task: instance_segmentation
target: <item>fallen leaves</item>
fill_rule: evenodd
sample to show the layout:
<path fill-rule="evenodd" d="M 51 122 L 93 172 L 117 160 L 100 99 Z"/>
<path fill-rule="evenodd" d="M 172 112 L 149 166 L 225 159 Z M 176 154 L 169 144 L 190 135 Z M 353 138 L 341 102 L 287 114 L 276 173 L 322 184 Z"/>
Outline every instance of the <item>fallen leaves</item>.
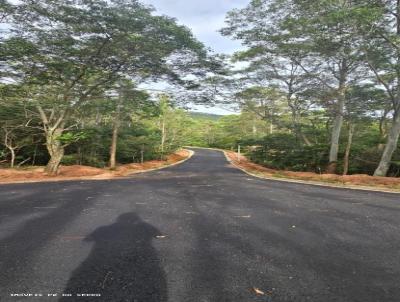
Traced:
<path fill-rule="evenodd" d="M 255 287 L 253 287 L 252 290 L 258 295 L 265 295 L 265 292 Z"/>
<path fill-rule="evenodd" d="M 252 290 L 255 294 L 259 296 L 263 296 L 267 295 L 269 296 L 273 294 L 274 288 L 272 288 L 272 289 L 268 291 L 264 291 L 258 288 L 254 287 L 253 286 L 251 290 Z"/>

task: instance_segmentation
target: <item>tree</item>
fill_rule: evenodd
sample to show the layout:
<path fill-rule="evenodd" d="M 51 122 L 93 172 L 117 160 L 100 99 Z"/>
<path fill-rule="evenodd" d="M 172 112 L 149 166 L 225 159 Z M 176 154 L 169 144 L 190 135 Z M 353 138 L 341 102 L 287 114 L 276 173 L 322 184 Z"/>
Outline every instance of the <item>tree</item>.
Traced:
<path fill-rule="evenodd" d="M 109 102 L 113 105 L 111 117 L 112 117 L 112 136 L 110 150 L 110 154 L 109 165 L 110 169 L 116 169 L 116 162 L 117 146 L 119 130 L 124 118 L 130 118 L 133 113 L 137 114 L 141 109 L 147 105 L 149 96 L 148 94 L 142 91 L 136 89 L 132 82 L 126 81 L 121 81 L 115 91 L 116 95 L 112 97 L 114 100 L 114 102 Z"/>
<path fill-rule="evenodd" d="M 2 142 L 9 151 L 11 156 L 10 163 L 10 168 L 14 168 L 16 159 L 17 153 L 20 150 L 24 147 L 35 143 L 32 140 L 33 136 L 30 136 L 31 133 L 27 132 L 23 125 L 10 125 L 5 122 L 2 128 Z M 23 163 L 27 161 L 31 158 L 28 158 L 24 160 L 21 162 Z"/>
<path fill-rule="evenodd" d="M 265 122 L 269 123 L 269 131 L 271 135 L 274 131 L 274 126 L 279 123 L 279 116 L 283 114 L 282 105 L 283 100 L 284 96 L 278 89 L 274 88 L 266 88 L 254 86 L 237 93 L 235 97 L 239 102 L 240 108 L 245 112 L 251 112 L 255 114 Z"/>
<path fill-rule="evenodd" d="M 29 145 L 35 144 L 38 140 L 37 136 L 36 123 L 28 118 L 27 113 L 29 109 L 19 98 L 23 96 L 25 92 L 23 87 L 16 85 L 2 85 L 0 88 L 0 126 L 1 132 L 0 134 L 1 142 L 8 150 L 10 154 L 10 167 L 13 168 L 17 157 L 17 152 Z M 30 159 L 29 157 L 21 162 L 24 163 Z"/>
<path fill-rule="evenodd" d="M 234 56 L 234 61 L 246 61 L 250 65 L 237 73 L 242 74 L 242 81 L 250 85 L 255 83 L 260 86 L 265 87 L 270 87 L 280 91 L 281 95 L 285 99 L 291 114 L 291 131 L 296 134 L 297 139 L 307 145 L 312 144 L 305 134 L 302 130 L 302 118 L 312 105 L 310 94 L 313 92 L 311 87 L 316 86 L 316 82 L 310 74 L 305 72 L 300 66 L 302 59 L 299 55 L 295 59 L 296 53 L 286 53 L 280 49 L 281 45 L 278 45 L 276 39 L 269 41 L 265 41 L 268 46 L 260 47 L 253 47 L 246 51 L 237 52 Z"/>
<path fill-rule="evenodd" d="M 356 32 L 363 41 L 361 45 L 363 53 L 363 58 L 371 72 L 375 77 L 377 84 L 385 90 L 389 106 L 384 106 L 385 110 L 384 119 L 389 113 L 392 117 L 392 123 L 386 139 L 386 144 L 381 157 L 379 164 L 374 173 L 375 176 L 386 176 L 389 170 L 394 152 L 398 148 L 398 144 L 400 133 L 400 46 L 399 42 L 400 32 L 400 3 L 395 1 L 360 1 L 358 10 L 354 18 L 357 28 Z"/>
<path fill-rule="evenodd" d="M 167 152 L 173 151 L 185 144 L 186 141 L 189 141 L 190 131 L 187 126 L 188 126 L 189 120 L 186 112 L 182 109 L 176 108 L 175 100 L 172 97 L 162 93 L 159 97 L 157 105 L 157 115 L 155 118 L 154 123 L 159 134 L 159 149 L 160 157 L 163 161 Z"/>
<path fill-rule="evenodd" d="M 41 119 L 43 131 L 46 138 L 46 144 L 50 157 L 46 170 L 49 174 L 56 174 L 64 152 L 65 145 L 60 142 L 60 136 L 74 128 L 73 118 L 76 111 L 82 106 L 112 89 L 119 80 L 127 77 L 137 79 L 168 77 L 178 81 L 179 75 L 170 67 L 168 59 L 177 57 L 181 51 L 187 56 L 191 55 L 199 57 L 205 56 L 205 51 L 202 44 L 195 40 L 187 28 L 177 25 L 174 19 L 163 16 L 153 16 L 152 10 L 135 1 L 122 0 L 104 1 L 49 1 L 32 2 L 26 0 L 14 5 L 14 12 L 7 20 L 12 25 L 11 36 L 4 41 L 1 51 L 7 67 L 13 70 L 13 80 L 30 86 L 29 102 L 35 104 L 37 116 Z"/>
<path fill-rule="evenodd" d="M 286 79 L 287 100 L 292 111 L 293 126 L 296 132 L 301 135 L 298 119 L 299 98 L 293 88 L 304 83 L 292 81 L 304 80 L 307 87 L 307 78 L 318 80 L 331 97 L 330 107 L 332 114 L 331 140 L 328 173 L 333 173 L 336 169 L 338 157 L 340 135 L 343 123 L 344 107 L 347 87 L 353 79 L 352 75 L 358 67 L 359 53 L 355 47 L 356 41 L 349 29 L 350 24 L 347 12 L 352 5 L 349 1 L 284 1 L 278 0 L 272 1 L 263 0 L 259 1 L 253 1 L 244 9 L 230 11 L 227 20 L 228 26 L 222 30 L 222 33 L 243 41 L 244 45 L 250 47 L 245 56 L 255 59 L 255 63 L 266 62 L 275 75 L 275 80 Z M 256 64 L 260 68 L 264 68 L 265 64 Z M 282 66 L 278 65 L 282 62 Z"/>

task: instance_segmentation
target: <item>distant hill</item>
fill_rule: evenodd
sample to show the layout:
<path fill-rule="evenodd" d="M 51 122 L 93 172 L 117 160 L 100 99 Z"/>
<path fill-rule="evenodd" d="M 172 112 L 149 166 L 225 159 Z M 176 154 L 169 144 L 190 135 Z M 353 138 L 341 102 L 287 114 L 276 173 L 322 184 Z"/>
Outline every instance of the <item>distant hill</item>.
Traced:
<path fill-rule="evenodd" d="M 208 113 L 196 112 L 189 112 L 189 114 L 192 118 L 197 119 L 215 120 L 217 120 L 224 116 L 222 115 L 212 114 Z"/>

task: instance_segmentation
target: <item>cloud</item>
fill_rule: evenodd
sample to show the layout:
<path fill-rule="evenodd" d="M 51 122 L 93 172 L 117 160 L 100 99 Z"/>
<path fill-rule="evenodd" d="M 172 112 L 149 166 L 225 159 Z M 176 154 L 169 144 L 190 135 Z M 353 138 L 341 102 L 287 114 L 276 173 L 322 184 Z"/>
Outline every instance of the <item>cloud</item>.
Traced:
<path fill-rule="evenodd" d="M 196 37 L 208 47 L 219 53 L 231 54 L 243 48 L 239 41 L 233 41 L 228 38 L 223 36 L 218 32 L 224 25 L 225 16 L 227 12 L 235 8 L 240 8 L 246 6 L 250 0 L 141 0 L 142 3 L 154 6 L 157 14 L 163 14 L 177 19 L 179 23 L 184 25 L 190 28 Z M 192 110 L 202 112 L 225 115 L 236 113 L 228 106 L 218 105 L 214 107 L 210 107 L 192 104 Z"/>
<path fill-rule="evenodd" d="M 241 44 L 237 41 L 233 41 L 219 34 L 218 30 L 224 26 L 224 20 L 226 14 L 230 9 L 244 7 L 250 0 L 142 0 L 143 4 L 148 4 L 154 6 L 159 14 L 164 14 L 176 18 L 180 24 L 184 24 L 192 30 L 195 36 L 207 46 L 212 48 L 214 51 L 222 53 L 232 53 L 237 50 L 241 49 Z"/>

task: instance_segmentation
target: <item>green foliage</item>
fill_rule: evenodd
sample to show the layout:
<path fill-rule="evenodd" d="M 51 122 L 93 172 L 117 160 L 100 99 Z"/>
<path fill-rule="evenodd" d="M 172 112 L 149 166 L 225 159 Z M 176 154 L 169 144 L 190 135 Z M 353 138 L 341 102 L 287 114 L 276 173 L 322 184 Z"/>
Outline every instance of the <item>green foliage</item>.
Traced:
<path fill-rule="evenodd" d="M 1 158 L 8 161 L 15 152 L 17 162 L 28 160 L 26 164 L 43 164 L 48 160 L 55 142 L 65 151 L 64 164 L 81 164 L 103 167 L 110 163 L 110 146 L 117 142 L 116 158 L 121 163 L 139 162 L 143 154 L 145 160 L 159 158 L 185 145 L 236 149 L 239 144 L 252 160 L 270 167 L 300 171 L 322 171 L 330 160 L 338 164 L 337 172 L 342 173 L 346 147 L 350 147 L 350 173 L 373 173 L 375 168 L 383 165 L 382 174 L 389 165 L 389 175 L 398 176 L 400 119 L 400 63 L 399 48 L 400 4 L 392 1 L 258 0 L 250 1 L 247 7 L 229 12 L 222 33 L 242 42 L 246 49 L 233 55 L 232 61 L 245 63 L 242 70 L 226 70 L 223 56 L 210 57 L 206 49 L 185 26 L 179 25 L 175 19 L 154 14 L 153 10 L 137 1 L 124 0 L 94 1 L 45 0 L 41 1 L 22 0 L 18 1 L 0 1 L 0 20 L 8 25 L 1 30 L 0 57 L 0 98 Z M 240 114 L 221 116 L 187 112 L 179 108 L 179 102 L 183 100 L 210 104 L 217 101 L 229 104 L 240 110 Z M 186 90 L 173 89 L 170 94 L 155 95 L 137 88 L 141 82 L 167 81 Z M 356 128 L 352 142 L 348 142 L 352 126 Z M 330 148 L 337 155 L 327 157 Z M 334 150 L 339 143 L 339 151 Z"/>
<path fill-rule="evenodd" d="M 327 163 L 327 145 L 321 144 L 310 146 L 299 145 L 294 135 L 281 133 L 283 134 L 276 134 L 265 137 L 262 141 L 258 142 L 259 147 L 252 151 L 247 152 L 249 158 L 256 162 L 269 167 L 282 170 L 303 171 L 321 172 L 323 168 Z"/>
<path fill-rule="evenodd" d="M 79 132 L 64 132 L 60 137 L 59 135 L 58 139 L 62 144 L 66 144 L 67 145 L 78 141 L 86 138 L 88 134 L 82 131 L 77 131 Z"/>
<path fill-rule="evenodd" d="M 54 1 L 50 0 L 36 1 L 22 0 L 17 2 L 5 1 L 1 2 L 2 11 L 0 17 L 5 22 L 7 34 L 1 36 L 0 53 L 0 89 L 1 103 L 14 103 L 23 114 L 18 120 L 19 126 L 25 122 L 36 129 L 41 129 L 50 156 L 57 158 L 56 154 L 64 154 L 62 149 L 70 145 L 78 146 L 80 141 L 82 146 L 91 141 L 86 135 L 86 131 L 94 125 L 108 127 L 113 124 L 114 130 L 121 125 L 125 128 L 134 113 L 138 116 L 157 115 L 157 110 L 147 92 L 136 89 L 136 84 L 146 80 L 154 82 L 161 79 L 184 87 L 187 81 L 183 79 L 189 74 L 196 74 L 196 78 L 200 78 L 206 71 L 214 67 L 203 44 L 196 40 L 189 29 L 177 23 L 175 19 L 154 14 L 153 9 L 137 1 L 123 0 L 97 1 L 70 1 L 66 0 Z M 94 162 L 95 155 L 84 156 L 80 153 L 76 162 Z M 51 173 L 57 173 L 58 163 L 54 163 L 47 171 Z M 7 115 L 6 107 L 0 109 L 0 115 Z M 109 145 L 101 150 L 102 157 Z M 99 166 L 107 161 L 99 159 Z M 126 144 L 120 144 L 121 152 Z M 70 158 L 65 162 L 75 161 Z M 175 148 L 181 143 L 175 143 Z"/>

